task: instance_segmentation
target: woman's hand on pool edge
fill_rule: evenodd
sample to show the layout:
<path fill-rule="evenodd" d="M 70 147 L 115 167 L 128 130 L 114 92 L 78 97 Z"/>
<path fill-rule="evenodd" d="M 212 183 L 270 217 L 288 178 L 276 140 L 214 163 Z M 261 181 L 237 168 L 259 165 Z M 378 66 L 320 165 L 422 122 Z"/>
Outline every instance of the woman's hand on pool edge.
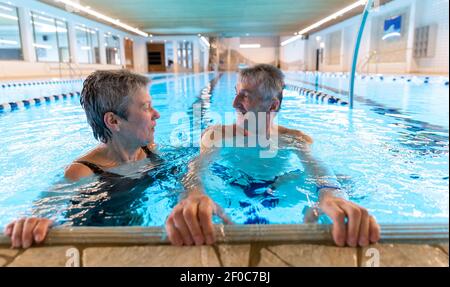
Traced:
<path fill-rule="evenodd" d="M 49 229 L 52 225 L 53 221 L 48 219 L 42 218 L 22 218 L 11 223 L 7 225 L 4 231 L 5 235 L 11 238 L 12 248 L 28 248 L 34 243 L 38 244 L 42 243 L 45 239 L 47 235 Z"/>
<path fill-rule="evenodd" d="M 174 245 L 180 246 L 183 245 L 201 245 L 205 244 L 212 245 L 215 241 L 215 234 L 212 219 L 213 213 L 217 214 L 223 219 L 225 223 L 229 223 L 229 220 L 221 213 L 217 204 L 213 202 L 211 198 L 200 192 L 193 192 L 185 199 L 180 202 L 173 210 L 166 222 L 166 229 L 170 242 Z"/>
<path fill-rule="evenodd" d="M 380 238 L 380 227 L 377 223 L 374 217 L 370 215 L 366 209 L 350 201 L 328 194 L 321 196 L 320 205 L 321 210 L 331 218 L 333 222 L 332 233 L 334 241 L 337 245 L 342 247 L 346 245 L 353 247 L 360 246 L 364 247 L 372 243 L 378 242 Z M 347 218 L 347 224 L 345 221 Z"/>

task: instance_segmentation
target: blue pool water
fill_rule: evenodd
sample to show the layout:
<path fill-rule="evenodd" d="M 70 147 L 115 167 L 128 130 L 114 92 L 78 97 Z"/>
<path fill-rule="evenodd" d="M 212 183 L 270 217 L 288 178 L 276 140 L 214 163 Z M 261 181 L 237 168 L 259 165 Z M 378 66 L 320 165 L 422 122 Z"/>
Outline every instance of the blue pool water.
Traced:
<path fill-rule="evenodd" d="M 202 91 L 216 75 L 212 74 L 157 76 L 151 90 L 154 106 L 161 114 L 156 133 L 156 140 L 159 146 L 162 163 L 139 162 L 123 168 L 130 179 L 126 182 L 103 182 L 93 177 L 75 184 L 65 182 L 63 178 L 64 167 L 96 145 L 77 97 L 0 114 L 0 226 L 22 215 L 52 216 L 65 225 L 138 225 L 145 226 L 162 225 L 182 190 L 181 179 L 185 173 L 189 162 L 200 152 L 197 146 L 185 147 L 184 143 L 197 141 L 200 131 L 191 129 L 196 123 L 203 127 L 216 123 L 213 113 L 223 114 L 231 111 L 237 75 L 231 73 L 222 75 L 210 97 L 200 97 Z M 279 118 L 279 124 L 302 130 L 314 138 L 313 154 L 332 170 L 350 199 L 366 207 L 383 223 L 449 222 L 448 146 L 448 86 L 438 82 L 424 83 L 403 81 L 359 79 L 357 83 L 355 109 L 351 112 L 344 106 L 319 104 L 291 91 L 286 92 Z M 316 196 L 302 172 L 302 166 L 291 149 L 280 150 L 274 158 L 261 160 L 250 150 L 226 148 L 202 174 L 207 192 L 236 223 L 302 223 L 304 210 Z M 67 90 L 49 92 L 49 86 L 25 93 L 17 89 L 1 90 L 0 102 L 4 102 L 80 90 L 80 83 L 58 88 Z M 250 182 L 269 182 L 278 176 L 298 171 L 296 175 L 279 186 L 270 194 L 246 194 L 244 186 Z M 320 87 L 327 92 L 345 99 L 349 79 L 321 76 L 319 82 Z M 309 88 L 315 88 L 316 77 L 306 74 L 290 73 L 286 76 Z M 172 120 L 175 113 L 186 114 L 188 120 L 181 123 Z M 194 107 L 201 106 L 201 118 L 194 117 Z M 147 175 L 143 179 L 135 181 L 136 170 Z"/>

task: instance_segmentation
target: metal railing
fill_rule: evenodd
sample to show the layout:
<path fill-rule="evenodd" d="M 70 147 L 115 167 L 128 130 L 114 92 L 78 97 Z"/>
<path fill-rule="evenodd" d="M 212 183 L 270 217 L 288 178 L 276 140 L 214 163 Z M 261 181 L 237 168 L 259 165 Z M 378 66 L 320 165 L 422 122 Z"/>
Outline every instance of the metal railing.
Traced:
<path fill-rule="evenodd" d="M 361 42 L 364 30 L 369 14 L 374 2 L 374 0 L 368 0 L 365 7 L 362 17 L 361 23 L 357 38 L 354 52 L 351 72 L 350 77 L 350 100 L 349 98 L 350 109 L 353 109 L 354 99 L 354 92 L 355 80 L 357 64 L 358 56 Z"/>
<path fill-rule="evenodd" d="M 316 224 L 298 224 L 282 225 L 215 225 L 217 243 L 277 242 L 310 243 L 333 245 L 331 230 L 332 225 Z M 169 244 L 164 227 L 67 227 L 55 228 L 50 231 L 45 244 L 50 245 L 77 244 Z M 449 242 L 449 229 L 448 224 L 381 224 L 381 243 L 439 244 Z M 0 233 L 0 245 L 10 245 L 10 239 Z"/>

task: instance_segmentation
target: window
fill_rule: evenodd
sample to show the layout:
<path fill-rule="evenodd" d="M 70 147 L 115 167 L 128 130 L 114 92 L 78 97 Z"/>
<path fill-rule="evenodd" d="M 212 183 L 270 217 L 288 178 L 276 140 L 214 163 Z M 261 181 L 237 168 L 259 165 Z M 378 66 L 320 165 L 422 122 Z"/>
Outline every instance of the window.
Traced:
<path fill-rule="evenodd" d="M 192 62 L 193 64 L 192 56 L 193 58 L 192 49 L 192 42 L 188 42 L 184 41 L 178 43 L 178 49 L 177 53 L 178 59 L 178 63 L 183 67 L 187 69 L 192 69 Z"/>
<path fill-rule="evenodd" d="M 332 33 L 327 36 L 327 51 L 326 51 L 328 59 L 327 60 L 327 64 L 330 65 L 340 65 L 341 59 L 341 53 L 342 35 L 341 31 L 337 31 L 333 33 Z"/>
<path fill-rule="evenodd" d="M 103 36 L 105 36 L 105 40 L 106 54 L 107 64 L 117 65 L 121 65 L 120 48 L 120 40 L 118 36 L 112 35 L 110 34 L 112 33 L 108 33 Z"/>
<path fill-rule="evenodd" d="M 415 30 L 414 43 L 414 58 L 421 58 L 434 57 L 435 53 L 436 40 L 437 32 L 437 27 L 436 23 L 431 25 L 421 27 L 417 27 Z"/>
<path fill-rule="evenodd" d="M 99 50 L 99 42 L 98 31 L 88 28 L 84 26 L 75 26 L 76 38 L 77 54 L 79 63 L 88 64 L 96 64 L 100 63 Z"/>
<path fill-rule="evenodd" d="M 17 8 L 12 6 L 1 3 L 0 6 L 0 60 L 22 60 L 23 58 L 18 14 Z"/>
<path fill-rule="evenodd" d="M 42 14 L 31 12 L 31 19 L 33 27 L 34 45 L 36 52 L 37 60 L 40 62 L 69 62 L 70 58 L 68 34 L 67 21 L 61 20 Z"/>

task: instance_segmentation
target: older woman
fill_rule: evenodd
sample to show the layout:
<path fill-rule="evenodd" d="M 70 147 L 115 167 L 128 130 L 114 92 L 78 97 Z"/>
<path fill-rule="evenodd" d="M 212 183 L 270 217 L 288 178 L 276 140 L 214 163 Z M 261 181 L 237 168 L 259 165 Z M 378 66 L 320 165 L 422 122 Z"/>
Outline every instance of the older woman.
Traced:
<path fill-rule="evenodd" d="M 65 171 L 65 177 L 72 182 L 94 175 L 107 176 L 119 176 L 113 170 L 125 164 L 154 158 L 154 134 L 156 122 L 160 115 L 153 107 L 148 87 L 149 78 L 123 70 L 119 71 L 97 71 L 90 75 L 84 83 L 80 102 L 85 111 L 88 122 L 92 129 L 94 136 L 101 144 L 69 165 Z M 5 234 L 10 237 L 14 248 L 28 248 L 34 243 L 43 242 L 52 223 L 50 219 L 36 218 L 28 218 L 15 221 L 6 227 Z"/>

